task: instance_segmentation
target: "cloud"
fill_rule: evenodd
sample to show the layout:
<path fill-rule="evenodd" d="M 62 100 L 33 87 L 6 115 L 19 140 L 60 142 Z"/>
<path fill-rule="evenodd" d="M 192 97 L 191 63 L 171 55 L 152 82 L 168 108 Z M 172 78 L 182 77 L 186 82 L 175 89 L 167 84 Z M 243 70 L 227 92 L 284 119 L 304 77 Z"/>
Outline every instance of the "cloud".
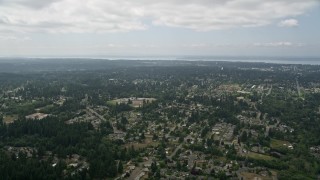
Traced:
<path fill-rule="evenodd" d="M 9 41 L 27 41 L 31 40 L 31 38 L 26 36 L 20 37 L 15 36 L 11 35 L 0 35 L 0 40 Z"/>
<path fill-rule="evenodd" d="M 0 5 L 3 6 L 23 6 L 35 9 L 37 9 L 45 7 L 55 2 L 62 1 L 60 0 L 28 0 L 0 0 Z"/>
<path fill-rule="evenodd" d="M 132 1 L 128 0 L 58 0 L 0 0 L 0 31 L 29 32 L 64 33 L 90 33 L 123 32 L 147 29 L 149 25 L 158 26 L 164 26 L 186 28 L 198 31 L 208 31 L 212 30 L 233 28 L 265 26 L 289 17 L 295 17 L 305 13 L 309 9 L 319 4 L 319 0 L 310 0 L 306 1 L 298 0 L 226 0 L 163 0 L 159 1 L 151 0 L 136 0 Z M 295 22 L 285 20 L 284 24 L 294 26 Z M 151 24 L 146 24 L 146 19 L 151 20 Z"/>
<path fill-rule="evenodd" d="M 307 45 L 303 43 L 295 43 L 287 41 L 278 41 L 276 42 L 266 42 L 248 43 L 240 43 L 222 44 L 215 44 L 199 43 L 183 44 L 179 46 L 176 47 L 179 47 L 193 49 L 197 49 L 197 48 L 201 49 L 205 49 L 205 48 L 209 49 L 224 48 L 267 48 L 290 47 L 303 47 Z"/>
<path fill-rule="evenodd" d="M 256 47 L 299 47 L 306 46 L 302 43 L 296 43 L 288 42 L 284 41 L 284 42 L 279 41 L 281 42 L 276 42 L 260 43 L 254 43 L 253 46 Z"/>
<path fill-rule="evenodd" d="M 288 19 L 281 21 L 278 25 L 281 27 L 294 27 L 299 26 L 299 24 L 298 20 L 294 19 Z"/>
<path fill-rule="evenodd" d="M 212 46 L 205 43 L 193 43 L 191 44 L 183 44 L 182 47 L 189 48 L 204 48 Z"/>

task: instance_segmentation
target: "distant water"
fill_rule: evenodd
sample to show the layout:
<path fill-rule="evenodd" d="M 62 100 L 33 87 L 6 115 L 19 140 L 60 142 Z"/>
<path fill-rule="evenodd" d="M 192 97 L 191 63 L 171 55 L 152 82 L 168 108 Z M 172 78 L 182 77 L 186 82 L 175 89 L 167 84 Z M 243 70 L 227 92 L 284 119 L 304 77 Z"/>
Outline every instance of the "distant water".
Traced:
<path fill-rule="evenodd" d="M 230 57 L 224 56 L 182 56 L 153 56 L 147 57 L 149 56 L 135 57 L 128 57 L 122 56 L 124 57 L 107 57 L 104 59 L 117 60 L 176 60 L 197 61 L 220 61 L 241 62 L 251 62 L 266 63 L 287 64 L 301 64 L 316 65 L 320 65 L 320 57 L 250 57 L 234 56 Z"/>
<path fill-rule="evenodd" d="M 240 62 L 263 63 L 287 64 L 295 64 L 316 65 L 320 65 L 320 57 L 268 57 L 260 56 L 262 57 L 254 56 L 256 57 L 250 56 L 78 56 L 80 57 L 74 56 L 69 56 L 67 57 L 18 57 L 14 58 L 12 57 L 8 59 L 7 57 L 0 57 L 1 62 L 9 60 L 9 62 L 13 59 L 33 59 L 31 60 L 40 59 L 78 59 L 87 60 L 94 59 L 117 60 L 165 60 L 172 61 L 176 60 L 187 61 L 221 61 Z"/>

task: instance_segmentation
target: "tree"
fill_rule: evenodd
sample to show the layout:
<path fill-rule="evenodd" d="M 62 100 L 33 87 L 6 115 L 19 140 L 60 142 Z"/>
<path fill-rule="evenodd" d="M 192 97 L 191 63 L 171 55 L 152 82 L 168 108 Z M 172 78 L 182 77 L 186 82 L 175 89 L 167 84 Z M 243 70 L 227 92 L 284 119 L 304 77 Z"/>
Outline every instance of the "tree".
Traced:
<path fill-rule="evenodd" d="M 220 180 L 227 180 L 227 177 L 225 172 L 223 171 L 219 171 L 217 175 L 217 176 L 219 179 Z"/>
<path fill-rule="evenodd" d="M 153 134 L 152 140 L 157 140 L 158 138 L 159 137 L 155 134 Z"/>
<path fill-rule="evenodd" d="M 240 141 L 242 142 L 246 142 L 248 138 L 247 132 L 245 131 L 241 134 Z"/>
<path fill-rule="evenodd" d="M 142 132 L 140 138 L 143 140 L 145 140 L 145 136 L 144 132 Z"/>
<path fill-rule="evenodd" d="M 213 167 L 210 172 L 210 175 L 215 175 L 215 171 Z"/>
<path fill-rule="evenodd" d="M 119 161 L 118 169 L 118 173 L 123 173 L 123 166 L 121 161 Z"/>
<path fill-rule="evenodd" d="M 155 161 L 153 161 L 151 165 L 151 172 L 154 174 L 157 170 L 158 169 Z"/>
<path fill-rule="evenodd" d="M 213 143 L 213 139 L 212 138 L 208 138 L 206 142 L 206 143 L 208 147 L 212 146 Z"/>
<path fill-rule="evenodd" d="M 160 178 L 161 178 L 160 170 L 158 168 L 155 175 L 155 177 L 159 179 Z"/>
<path fill-rule="evenodd" d="M 181 168 L 181 164 L 179 160 L 177 163 L 177 170 L 180 171 L 182 167 Z"/>
<path fill-rule="evenodd" d="M 122 116 L 121 119 L 121 121 L 120 122 L 125 125 L 128 124 L 128 121 L 126 117 Z"/>

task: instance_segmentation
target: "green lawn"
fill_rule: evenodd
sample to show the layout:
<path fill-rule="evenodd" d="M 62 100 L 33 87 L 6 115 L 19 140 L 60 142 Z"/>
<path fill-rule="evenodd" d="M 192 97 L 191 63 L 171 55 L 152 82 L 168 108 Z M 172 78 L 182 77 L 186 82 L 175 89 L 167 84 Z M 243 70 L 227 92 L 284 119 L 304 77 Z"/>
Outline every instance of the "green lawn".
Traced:
<path fill-rule="evenodd" d="M 108 103 L 106 104 L 113 106 L 114 106 L 118 103 L 117 102 L 116 100 L 111 100 L 106 102 Z"/>
<path fill-rule="evenodd" d="M 279 140 L 275 139 L 271 139 L 270 147 L 274 149 L 285 148 L 283 147 L 287 148 L 289 144 L 290 146 L 291 144 L 291 143 L 287 141 Z"/>
<path fill-rule="evenodd" d="M 257 153 L 251 152 L 249 152 L 248 154 L 248 158 L 249 157 L 253 159 L 264 160 L 273 160 L 276 159 L 271 156 Z"/>

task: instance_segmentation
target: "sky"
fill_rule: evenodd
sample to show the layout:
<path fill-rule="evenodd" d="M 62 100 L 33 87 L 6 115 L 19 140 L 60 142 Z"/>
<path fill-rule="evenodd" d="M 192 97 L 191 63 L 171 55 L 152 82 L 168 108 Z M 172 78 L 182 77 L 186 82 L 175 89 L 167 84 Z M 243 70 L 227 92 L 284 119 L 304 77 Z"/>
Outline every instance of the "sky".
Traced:
<path fill-rule="evenodd" d="M 314 57 L 320 57 L 320 0 L 12 0 L 11 0 L 0 0 L 0 57 L 100 57 L 123 56 L 265 56 Z"/>

